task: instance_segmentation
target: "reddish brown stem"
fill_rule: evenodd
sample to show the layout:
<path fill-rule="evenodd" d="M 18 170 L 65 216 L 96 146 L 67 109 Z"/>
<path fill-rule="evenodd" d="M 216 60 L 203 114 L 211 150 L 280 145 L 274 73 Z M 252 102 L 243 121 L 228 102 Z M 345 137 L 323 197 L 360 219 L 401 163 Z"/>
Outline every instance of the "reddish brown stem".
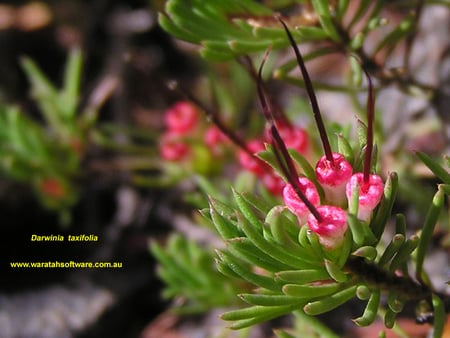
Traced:
<path fill-rule="evenodd" d="M 303 58 L 297 45 L 293 38 L 293 37 L 284 21 L 279 17 L 277 18 L 283 26 L 296 56 L 299 67 L 303 77 L 304 78 L 305 88 L 309 97 L 313 113 L 320 136 L 322 143 L 325 155 L 327 160 L 334 164 L 334 161 L 330 144 L 324 124 L 318 103 L 314 90 L 313 86 L 304 62 Z"/>
<path fill-rule="evenodd" d="M 263 89 L 267 96 L 267 100 L 272 108 L 273 109 L 272 114 L 275 120 L 282 123 L 286 125 L 290 125 L 290 122 L 282 110 L 274 100 L 273 96 L 269 95 L 266 84 L 262 82 Z M 247 71 L 256 83 L 258 82 L 258 72 L 255 68 L 250 57 L 249 56 L 245 56 L 237 60 Z M 263 63 L 267 57 L 269 50 L 270 52 L 270 46 L 267 52 L 266 50 L 266 54 L 263 58 Z"/>
<path fill-rule="evenodd" d="M 368 81 L 368 87 L 367 110 L 367 135 L 365 156 L 363 172 L 363 181 L 366 185 L 369 181 L 370 174 L 371 168 L 371 161 L 373 149 L 373 130 L 374 114 L 375 104 L 373 84 L 370 76 L 368 72 L 364 68 L 364 71 Z"/>

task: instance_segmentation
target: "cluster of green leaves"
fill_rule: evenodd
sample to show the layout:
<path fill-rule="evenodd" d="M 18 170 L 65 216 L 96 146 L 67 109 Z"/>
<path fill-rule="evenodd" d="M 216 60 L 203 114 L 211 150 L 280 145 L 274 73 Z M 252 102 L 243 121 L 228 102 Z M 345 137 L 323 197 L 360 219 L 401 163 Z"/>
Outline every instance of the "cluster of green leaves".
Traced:
<path fill-rule="evenodd" d="M 82 59 L 80 51 L 75 49 L 69 56 L 65 71 L 63 84 L 61 89 L 57 89 L 42 72 L 36 64 L 29 58 L 23 58 L 22 63 L 23 68 L 31 84 L 31 91 L 36 103 L 40 109 L 44 123 L 39 122 L 28 115 L 20 108 L 16 106 L 4 104 L 0 105 L 0 162 L 2 174 L 7 177 L 33 186 L 39 200 L 44 207 L 61 212 L 61 221 L 65 223 L 69 222 L 69 208 L 77 202 L 79 193 L 76 181 L 80 172 L 80 164 L 84 151 L 87 132 L 94 122 L 92 110 L 86 110 L 83 115 L 77 116 Z"/>
<path fill-rule="evenodd" d="M 151 245 L 151 251 L 159 262 L 158 273 L 167 285 L 163 295 L 166 299 L 178 298 L 184 301 L 176 308 L 183 313 L 193 313 L 204 312 L 211 308 L 228 306 L 236 304 L 235 294 L 244 288 L 244 283 L 232 283 L 224 276 L 217 272 L 214 262 L 212 252 L 194 242 L 183 237 L 179 234 L 173 234 L 164 249 L 155 240 Z"/>
<path fill-rule="evenodd" d="M 289 46 L 283 30 L 274 17 L 274 9 L 252 0 L 238 1 L 209 1 L 191 0 L 187 1 L 175 0 L 168 0 L 164 12 L 159 14 L 159 24 L 168 32 L 177 38 L 198 44 L 202 46 L 201 55 L 209 60 L 229 60 L 237 56 L 266 50 L 270 46 L 275 49 Z M 379 0 L 375 2 L 367 1 L 360 1 L 356 9 L 349 10 L 349 0 L 341 0 L 333 2 L 321 0 L 311 0 L 300 5 L 298 1 L 288 1 L 283 7 L 304 6 L 303 12 L 286 19 L 293 22 L 294 28 L 292 32 L 300 42 L 331 42 L 337 47 L 345 46 L 347 50 L 352 52 L 361 51 L 366 38 L 369 33 L 383 25 L 386 21 L 380 17 L 380 10 L 390 2 Z M 378 42 L 372 53 L 376 54 L 383 49 L 391 50 L 399 41 L 409 35 L 414 28 L 414 15 L 406 16 L 402 22 Z M 362 28 L 354 28 L 363 21 Z M 330 52 L 329 48 L 321 52 Z"/>

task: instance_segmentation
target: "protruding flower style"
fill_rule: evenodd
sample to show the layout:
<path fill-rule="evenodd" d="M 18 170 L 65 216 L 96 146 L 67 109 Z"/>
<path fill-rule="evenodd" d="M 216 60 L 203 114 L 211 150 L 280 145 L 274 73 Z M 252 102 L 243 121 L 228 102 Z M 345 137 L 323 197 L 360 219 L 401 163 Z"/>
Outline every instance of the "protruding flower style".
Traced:
<path fill-rule="evenodd" d="M 181 134 L 185 134 L 190 132 L 197 126 L 199 119 L 200 114 L 196 106 L 189 102 L 185 101 L 180 101 L 175 104 L 169 109 L 165 113 L 164 117 L 166 126 L 169 130 L 175 133 Z"/>
<path fill-rule="evenodd" d="M 311 213 L 307 218 L 307 222 L 309 229 L 317 234 L 320 242 L 325 248 L 330 250 L 339 247 L 343 242 L 345 233 L 348 227 L 346 213 L 343 209 L 335 206 L 323 205 L 316 208 L 322 219 L 320 221 Z"/>
<path fill-rule="evenodd" d="M 374 208 L 377 206 L 380 201 L 383 194 L 384 186 L 382 179 L 377 175 L 373 174 L 369 176 L 369 180 L 365 182 L 363 173 L 355 173 L 350 179 L 346 186 L 346 192 L 347 198 L 350 202 L 353 192 L 356 185 L 358 186 L 358 219 L 365 221 L 368 221 Z"/>
<path fill-rule="evenodd" d="M 315 171 L 318 181 L 324 189 L 326 200 L 333 205 L 343 205 L 345 202 L 345 187 L 351 176 L 353 170 L 351 166 L 342 154 L 333 152 L 332 154 L 334 162 L 329 161 L 326 156 L 322 156 L 317 163 Z"/>
<path fill-rule="evenodd" d="M 190 146 L 182 141 L 179 136 L 171 132 L 167 132 L 161 137 L 160 146 L 160 153 L 162 158 L 169 161 L 179 161 L 185 159 L 188 155 L 190 151 Z"/>
<path fill-rule="evenodd" d="M 303 203 L 294 189 L 291 184 L 286 184 L 283 190 L 283 196 L 284 202 L 288 209 L 297 216 L 300 224 L 303 225 L 306 221 L 309 214 L 311 213 L 307 206 Z M 315 206 L 319 206 L 320 202 L 320 198 L 316 188 L 314 184 L 308 178 L 304 177 L 299 177 L 298 179 L 300 188 L 303 193 L 310 202 Z"/>
<path fill-rule="evenodd" d="M 266 170 L 263 163 L 256 158 L 252 156 L 242 149 L 240 149 L 238 155 L 239 162 L 243 168 L 253 173 L 258 176 L 262 176 Z M 248 142 L 247 145 L 248 150 L 255 154 L 261 151 L 265 150 L 264 141 L 257 139 Z"/>

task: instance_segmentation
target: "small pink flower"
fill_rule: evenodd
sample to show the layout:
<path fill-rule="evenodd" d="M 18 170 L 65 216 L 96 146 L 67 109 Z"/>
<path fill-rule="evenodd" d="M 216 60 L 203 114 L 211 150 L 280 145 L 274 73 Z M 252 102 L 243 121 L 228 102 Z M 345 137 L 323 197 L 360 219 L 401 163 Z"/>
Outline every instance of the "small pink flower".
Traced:
<path fill-rule="evenodd" d="M 162 158 L 169 161 L 178 161 L 182 160 L 186 158 L 190 151 L 190 146 L 185 143 L 180 139 L 178 135 L 168 132 L 163 135 L 160 142 L 160 153 Z"/>
<path fill-rule="evenodd" d="M 261 161 L 251 156 L 246 152 L 244 150 L 240 149 L 238 153 L 238 158 L 240 163 L 242 167 L 258 176 L 262 176 L 265 173 L 266 169 Z M 251 152 L 255 154 L 261 151 L 265 150 L 264 142 L 262 140 L 257 139 L 247 142 L 247 147 Z"/>
<path fill-rule="evenodd" d="M 295 150 L 301 154 L 305 154 L 308 150 L 309 146 L 309 140 L 307 132 L 303 129 L 296 127 L 282 124 L 278 126 L 278 130 L 282 139 L 285 143 L 287 148 L 291 148 Z"/>
<path fill-rule="evenodd" d="M 164 115 L 166 127 L 172 132 L 180 134 L 185 134 L 190 132 L 197 126 L 200 114 L 196 106 L 189 102 L 185 101 L 180 101 L 167 110 Z"/>
<path fill-rule="evenodd" d="M 209 148 L 214 155 L 219 156 L 223 153 L 226 145 L 229 144 L 229 140 L 227 136 L 224 134 L 222 132 L 217 126 L 213 125 L 213 126 L 207 128 L 204 135 L 204 141 L 205 143 Z"/>
<path fill-rule="evenodd" d="M 283 190 L 283 196 L 284 202 L 288 209 L 298 217 L 300 225 L 306 222 L 307 217 L 310 213 L 310 211 L 306 205 L 300 199 L 291 184 L 286 184 Z M 298 179 L 300 188 L 303 193 L 306 197 L 314 206 L 318 206 L 320 203 L 320 199 L 319 195 L 315 186 L 308 178 L 304 177 L 299 177 Z"/>
<path fill-rule="evenodd" d="M 262 175 L 262 181 L 264 185 L 267 189 L 272 195 L 280 196 L 282 193 L 285 183 L 283 179 L 274 172 L 272 171 L 273 172 L 268 172 Z"/>
<path fill-rule="evenodd" d="M 276 126 L 279 133 L 287 148 L 291 148 L 302 154 L 308 153 L 309 148 L 309 137 L 306 131 L 299 127 L 293 126 L 284 122 L 277 121 Z M 265 134 L 265 138 L 269 140 L 271 139 L 270 131 L 266 130 Z"/>
<path fill-rule="evenodd" d="M 364 182 L 364 177 L 363 173 L 355 173 L 350 179 L 346 186 L 346 193 L 348 201 L 350 201 L 354 187 L 358 185 L 359 198 L 358 209 L 358 213 L 357 217 L 361 220 L 368 221 L 373 210 L 377 206 L 380 201 L 383 194 L 384 186 L 383 182 L 380 176 L 374 174 L 370 175 L 368 182 Z"/>
<path fill-rule="evenodd" d="M 342 243 L 347 227 L 347 223 L 346 214 L 344 210 L 338 207 L 334 206 L 323 205 L 317 207 L 317 212 L 321 215 L 322 219 L 319 221 L 315 218 L 313 214 L 310 214 L 307 219 L 307 223 L 310 230 L 314 232 L 318 235 L 320 242 L 325 248 L 330 249 L 336 248 Z"/>
<path fill-rule="evenodd" d="M 324 189 L 326 200 L 333 205 L 343 205 L 345 202 L 345 187 L 352 174 L 352 168 L 343 155 L 339 153 L 332 153 L 334 162 L 327 160 L 326 156 L 322 156 L 317 163 L 315 171 L 317 179 Z"/>

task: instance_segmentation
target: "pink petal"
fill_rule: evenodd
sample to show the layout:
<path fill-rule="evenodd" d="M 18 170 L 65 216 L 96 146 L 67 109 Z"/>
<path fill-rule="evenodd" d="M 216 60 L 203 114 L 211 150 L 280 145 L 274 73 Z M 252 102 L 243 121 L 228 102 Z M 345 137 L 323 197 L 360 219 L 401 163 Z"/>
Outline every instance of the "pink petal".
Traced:
<path fill-rule="evenodd" d="M 266 169 L 264 167 L 261 162 L 256 159 L 248 154 L 248 153 L 241 149 L 238 153 L 238 158 L 240 163 L 243 168 L 254 173 L 259 176 L 263 175 Z M 247 146 L 250 151 L 255 154 L 261 151 L 265 150 L 264 141 L 257 139 L 247 142 Z"/>
<path fill-rule="evenodd" d="M 343 183 L 347 183 L 350 178 L 352 174 L 352 169 L 351 165 L 347 162 L 342 154 L 338 153 L 333 153 L 334 162 L 328 161 L 325 156 L 322 156 L 317 163 L 316 168 L 316 173 L 318 181 L 322 185 L 335 186 L 339 186 Z"/>
<path fill-rule="evenodd" d="M 292 212 L 298 217 L 300 222 L 305 223 L 307 215 L 309 215 L 310 211 L 298 196 L 291 184 L 286 184 L 283 190 L 283 197 L 285 204 L 291 212 Z M 299 177 L 298 179 L 300 188 L 306 197 L 314 206 L 318 206 L 320 203 L 320 199 L 319 195 L 315 186 L 308 178 L 304 177 Z"/>
<path fill-rule="evenodd" d="M 175 104 L 170 108 L 166 111 L 164 117 L 166 126 L 170 131 L 175 132 L 179 134 L 185 134 L 193 130 L 197 126 L 200 114 L 197 108 L 191 103 L 186 101 L 182 101 Z"/>

